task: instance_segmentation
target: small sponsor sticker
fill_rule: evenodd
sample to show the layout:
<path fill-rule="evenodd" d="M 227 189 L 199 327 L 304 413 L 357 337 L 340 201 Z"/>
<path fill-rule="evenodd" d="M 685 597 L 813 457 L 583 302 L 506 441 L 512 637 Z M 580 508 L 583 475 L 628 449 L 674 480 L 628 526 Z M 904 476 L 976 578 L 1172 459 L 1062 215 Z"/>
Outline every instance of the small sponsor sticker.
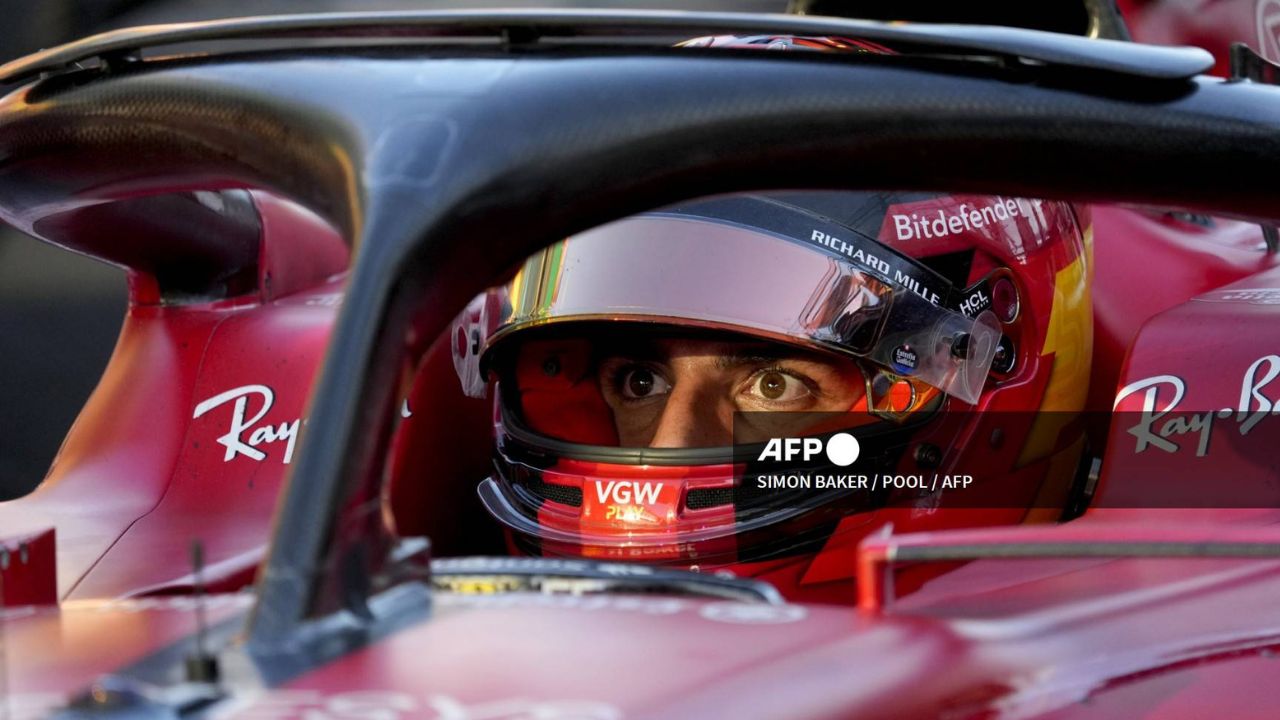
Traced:
<path fill-rule="evenodd" d="M 918 366 L 919 358 L 915 350 L 908 345 L 903 345 L 894 349 L 892 357 L 892 366 L 895 371 L 903 375 L 909 375 L 914 373 Z"/>

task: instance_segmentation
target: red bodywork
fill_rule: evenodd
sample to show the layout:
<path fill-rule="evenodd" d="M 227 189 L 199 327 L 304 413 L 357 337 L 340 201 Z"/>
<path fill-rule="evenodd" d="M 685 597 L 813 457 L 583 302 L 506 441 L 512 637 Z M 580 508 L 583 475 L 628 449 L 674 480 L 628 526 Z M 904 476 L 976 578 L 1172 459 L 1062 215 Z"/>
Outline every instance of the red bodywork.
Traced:
<path fill-rule="evenodd" d="M 1229 48 L 1232 43 L 1242 42 L 1272 61 L 1280 60 L 1280 4 L 1271 0 L 1119 0 L 1118 4 L 1136 42 L 1155 44 L 1200 46 L 1212 52 L 1217 60 L 1213 74 L 1224 76 L 1229 74 Z"/>
<path fill-rule="evenodd" d="M 752 606 L 657 597 L 438 596 L 434 619 L 247 701 L 244 717 L 348 717 L 361 708 L 397 713 L 386 717 L 451 717 L 464 710 L 476 717 L 651 716 L 933 717 L 943 714 L 1024 717 L 1198 717 L 1205 709 L 1229 717 L 1270 717 L 1271 633 L 1259 631 L 1280 589 L 1280 566 L 1251 560 L 1039 560 L 976 561 L 891 604 L 889 615 L 870 615 L 840 606 L 787 606 L 750 612 Z M 305 416 L 305 395 L 339 299 L 335 283 L 323 282 L 276 300 L 171 310 L 134 305 L 110 370 L 69 438 L 46 484 L 32 496 L 3 506 L 4 527 L 57 527 L 60 608 L 36 607 L 7 610 L 6 641 L 11 700 L 16 717 L 35 717 L 114 668 L 130 665 L 192 633 L 195 605 L 182 597 L 111 601 L 106 598 L 189 591 L 191 572 L 185 546 L 197 536 L 207 545 L 210 586 L 228 591 L 249 583 L 268 535 L 272 507 L 283 473 L 287 441 L 251 443 L 256 428 L 287 425 Z M 1280 313 L 1280 305 L 1186 299 L 1216 285 L 1280 288 L 1280 268 L 1261 248 L 1258 228 L 1219 220 L 1213 230 L 1119 208 L 1094 209 L 1099 374 L 1121 385 L 1157 374 L 1183 374 L 1199 383 L 1187 402 L 1228 402 L 1239 393 L 1239 364 L 1270 352 L 1272 337 L 1241 333 L 1237 324 Z M 1247 530 L 1278 519 L 1272 511 L 1149 511 L 1097 510 L 1070 524 L 985 531 L 1002 541 L 1151 537 L 1154 522 L 1185 533 L 1189 522 L 1204 523 L 1204 536 L 1221 538 L 1225 521 L 1254 543 L 1280 534 Z M 270 387 L 274 404 L 240 438 L 266 455 L 261 461 L 218 443 L 231 429 L 235 398 L 193 419 L 197 405 L 230 390 L 254 385 Z M 1142 456 L 1116 452 L 1107 456 L 1098 497 L 1111 493 Z M 248 610 L 244 595 L 210 600 L 212 621 Z M 1209 353 L 1171 352 L 1193 320 Z M 46 534 L 32 541 L 34 573 L 52 574 Z M 420 499 L 396 482 L 391 498 L 410 507 Z M 247 394 L 246 421 L 263 411 L 262 395 Z M 474 477 L 433 475 L 469 493 Z M 397 506 L 402 528 L 429 521 Z M 1130 273 L 1138 261 L 1160 260 L 1160 272 Z M 470 421 L 484 428 L 487 414 L 471 412 Z M 89 491 L 112 502 L 83 503 Z"/>
<path fill-rule="evenodd" d="M 189 590 L 188 547 L 196 537 L 207 546 L 207 577 L 214 587 L 235 590 L 249 583 L 263 552 L 291 444 L 288 439 L 271 439 L 295 432 L 340 299 L 341 281 L 329 277 L 346 270 L 347 248 L 327 226 L 295 207 L 258 194 L 264 236 L 259 293 L 248 298 L 171 307 L 160 304 L 148 276 L 135 273 L 130 278 L 130 307 L 114 354 L 99 385 L 67 437 L 44 483 L 29 496 L 0 506 L 0 524 L 7 538 L 57 528 L 57 596 L 64 599 Z M 233 427 L 238 402 L 244 404 L 239 427 Z"/>
<path fill-rule="evenodd" d="M 432 619 L 269 691 L 249 692 L 233 716 L 290 718 L 355 717 L 355 708 L 384 710 L 382 717 L 956 717 L 1272 717 L 1273 636 L 1258 620 L 1273 616 L 1273 599 L 1280 590 L 1280 567 L 1255 561 L 1027 560 L 973 563 L 895 605 L 889 615 L 868 615 L 837 606 L 762 606 L 656 597 L 438 596 Z M 131 664 L 175 642 L 194 628 L 194 605 L 189 599 L 156 599 L 113 602 L 74 601 L 55 608 L 11 610 L 6 625 L 8 653 L 27 660 L 9 665 L 10 705 L 31 718 L 108 671 Z M 207 607 L 214 621 L 248 604 L 230 595 Z"/>
<path fill-rule="evenodd" d="M 1280 642 L 1280 562 L 1245 559 L 1053 559 L 974 561 L 900 599 L 877 597 L 863 608 L 811 605 L 764 606 L 647 596 L 436 596 L 433 617 L 276 688 L 247 692 L 225 714 L 255 718 L 446 717 L 1020 717 L 1275 717 L 1273 646 Z M 208 560 L 204 578 L 211 591 L 234 591 L 250 585 L 264 548 L 293 439 L 305 423 L 307 394 L 339 306 L 347 251 L 337 235 L 311 215 L 259 193 L 264 261 L 256 294 L 231 301 L 164 307 L 145 275 L 131 278 L 131 305 L 114 357 L 40 489 L 25 498 L 0 505 L 4 552 L 4 650 L 10 716 L 39 718 L 103 674 L 133 664 L 191 635 L 196 624 L 191 592 L 190 540 L 201 539 Z M 1234 407 L 1255 363 L 1275 352 L 1280 273 L 1256 226 L 1217 219 L 1208 227 L 1171 216 L 1102 206 L 1093 209 L 1095 343 L 1090 408 L 1109 410 L 1118 390 L 1160 375 L 1182 379 L 1187 409 Z M 436 447 L 400 447 L 387 498 L 389 520 L 406 536 L 432 528 L 437 550 L 463 549 L 469 518 L 441 518 L 486 470 L 488 406 L 463 398 L 449 369 L 447 349 L 435 348 L 410 398 L 433 397 Z M 1180 538 L 1280 543 L 1275 510 L 1142 510 L 1094 509 L 1071 523 L 872 539 L 858 553 L 871 572 L 891 561 L 894 547 Z M 1101 502 L 1136 490 L 1125 483 L 1144 476 L 1153 455 L 1130 452 L 1125 427 L 1111 427 L 1096 498 Z M 212 623 L 233 622 L 250 607 L 245 595 L 217 595 L 204 604 Z M 1280 401 L 1279 381 L 1252 387 L 1270 403 Z"/>
<path fill-rule="evenodd" d="M 328 277 L 341 271 L 346 256 L 334 253 L 330 264 L 314 270 L 313 284 L 286 295 L 179 307 L 163 307 L 134 300 L 109 369 L 63 446 L 46 482 L 29 497 L 0 505 L 0 522 L 9 534 L 57 529 L 59 595 L 63 600 L 185 591 L 190 573 L 187 547 L 197 537 L 206 545 L 209 579 L 216 588 L 235 589 L 250 583 L 261 555 L 291 447 L 290 434 L 303 428 L 306 396 L 340 302 L 341 283 Z M 1275 257 L 1264 253 L 1258 226 L 1216 219 L 1211 229 L 1164 215 L 1101 207 L 1094 209 L 1096 355 L 1090 409 L 1109 410 L 1116 388 L 1146 377 L 1174 372 L 1166 349 L 1181 341 L 1185 316 L 1210 314 L 1196 342 L 1203 347 L 1225 347 L 1186 370 L 1208 403 L 1235 402 L 1248 363 L 1267 353 L 1266 337 L 1242 343 L 1240 330 L 1213 317 L 1221 314 L 1256 327 L 1257 315 L 1278 312 L 1277 306 L 1243 302 L 1213 303 L 1187 300 L 1215 288 L 1280 286 L 1263 271 L 1276 265 Z M 486 472 L 487 403 L 462 397 L 442 347 L 431 351 L 411 398 L 450 398 L 454 412 L 434 413 L 426 420 L 440 426 L 436 443 L 399 449 L 397 471 L 389 486 L 389 511 L 402 535 L 419 534 L 439 524 L 430 507 L 462 505 L 427 501 L 442 496 L 420 477 L 438 478 L 444 498 L 466 495 Z M 339 237 L 307 215 L 275 202 L 264 226 L 264 252 L 307 252 L 318 243 L 341 249 Z M 1104 479 L 1126 471 L 1121 457 L 1108 457 Z M 451 456 L 455 467 L 439 468 L 441 455 Z M 449 527 L 439 541 L 450 548 Z M 442 454 L 441 447 L 469 449 Z M 85 503 L 88 492 L 103 500 Z M 441 415 L 461 422 L 434 421 Z"/>

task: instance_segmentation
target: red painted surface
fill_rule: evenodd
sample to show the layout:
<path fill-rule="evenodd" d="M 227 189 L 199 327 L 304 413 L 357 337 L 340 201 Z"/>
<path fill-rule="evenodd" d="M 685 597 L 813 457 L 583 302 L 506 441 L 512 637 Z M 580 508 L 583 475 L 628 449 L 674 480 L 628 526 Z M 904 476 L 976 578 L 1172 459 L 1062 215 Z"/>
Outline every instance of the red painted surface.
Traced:
<path fill-rule="evenodd" d="M 407 395 L 411 416 L 403 419 L 392 444 L 389 479 L 383 490 L 389 523 L 402 536 L 430 535 L 434 554 L 442 556 L 476 553 L 502 553 L 503 543 L 497 527 L 476 500 L 475 486 L 492 471 L 492 401 L 464 396 L 454 366 L 448 339 L 434 344 L 420 362 Z"/>
<path fill-rule="evenodd" d="M 189 546 L 194 539 L 202 540 L 211 565 L 240 557 L 243 570 L 250 571 L 260 558 L 287 464 L 290 440 L 269 440 L 268 431 L 278 436 L 301 431 L 307 394 L 327 337 L 333 308 L 307 305 L 317 294 L 280 300 L 270 306 L 226 313 L 209 339 L 181 421 L 174 427 L 178 451 L 164 491 L 150 511 L 133 522 L 92 569 L 71 591 L 70 597 L 105 597 L 171 587 L 189 574 Z M 235 421 L 239 402 L 245 407 L 239 424 Z M 203 414 L 194 418 L 202 403 L 210 404 Z M 222 403 L 209 403 L 220 396 L 227 398 Z"/>
<path fill-rule="evenodd" d="M 1093 375 L 1088 406 L 1093 411 L 1110 412 L 1125 355 L 1145 323 L 1157 314 L 1181 304 L 1192 297 L 1276 266 L 1280 258 L 1265 252 L 1261 230 L 1257 225 L 1215 218 L 1209 228 L 1161 213 L 1148 213 L 1113 207 L 1094 207 L 1093 214 L 1095 232 L 1094 253 L 1094 352 Z"/>
<path fill-rule="evenodd" d="M 348 265 L 349 253 L 344 243 L 323 220 L 296 204 L 285 202 L 266 193 L 254 193 L 254 201 L 260 215 L 262 238 L 259 273 L 259 286 L 262 300 L 269 301 L 316 288 L 317 282 L 345 269 Z"/>
<path fill-rule="evenodd" d="M 1274 560 L 1022 560 L 974 562 L 893 605 L 887 614 L 860 614 L 849 607 L 791 606 L 758 612 L 762 606 L 654 596 L 436 596 L 434 616 L 267 692 L 240 685 L 230 716 L 288 718 L 353 717 L 357 706 L 386 718 L 497 717 L 571 717 L 1110 717 L 1147 718 L 1216 716 L 1273 718 L 1276 698 L 1266 692 L 1275 662 L 1262 652 L 1277 641 L 1273 599 L 1280 590 L 1280 563 Z M 122 604 L 71 601 L 57 610 L 10 613 L 6 625 L 9 656 L 31 658 L 10 671 L 10 698 L 20 706 L 64 696 L 96 674 L 141 659 L 147 651 L 167 647 L 194 627 L 189 605 L 158 598 Z M 1066 527 L 1020 528 L 1044 539 L 1065 533 Z M 1136 539 L 1149 535 L 1144 524 L 1113 532 Z M 213 598 L 218 615 L 237 609 L 233 600 Z"/>
<path fill-rule="evenodd" d="M 1216 63 L 1212 73 L 1223 77 L 1229 74 L 1228 54 L 1231 42 L 1243 42 L 1273 61 L 1280 60 L 1280 46 L 1276 43 L 1280 34 L 1280 4 L 1274 0 L 1120 0 L 1119 6 L 1135 41 L 1154 44 L 1199 46 L 1215 54 Z"/>
<path fill-rule="evenodd" d="M 1280 493 L 1275 486 L 1280 460 L 1275 452 L 1277 423 L 1272 411 L 1280 395 L 1280 356 L 1275 354 L 1280 337 L 1280 269 L 1274 269 L 1209 292 L 1155 317 L 1144 326 L 1129 354 L 1117 396 L 1118 413 L 1113 420 L 1096 505 L 1116 507 L 1138 507 L 1156 505 L 1209 508 L 1232 507 L 1274 508 L 1280 506 Z M 1164 436 L 1164 427 L 1180 418 L 1188 422 L 1193 416 L 1207 423 L 1205 429 Z M 1151 422 L 1142 413 L 1143 407 L 1151 408 Z"/>
<path fill-rule="evenodd" d="M 287 440 L 247 445 L 268 424 L 274 434 L 303 418 L 307 392 L 340 299 L 340 280 L 325 281 L 320 270 L 346 256 L 315 240 L 324 230 L 310 215 L 259 197 L 273 255 L 264 265 L 287 263 L 288 257 L 329 258 L 308 271 L 312 287 L 268 302 L 261 297 L 210 304 L 169 307 L 143 304 L 144 296 L 136 295 L 110 368 L 69 436 L 46 482 L 30 497 L 0 506 L 0 522 L 16 533 L 57 526 L 59 587 L 62 597 L 103 597 L 151 591 L 181 592 L 189 572 L 187 546 L 196 537 L 206 543 L 212 583 L 229 589 L 249 582 L 264 545 L 283 473 Z M 1096 338 L 1090 407 L 1109 408 L 1125 354 L 1147 319 L 1200 293 L 1272 266 L 1276 259 L 1261 252 L 1257 226 L 1218 220 L 1212 228 L 1117 208 L 1093 209 Z M 473 483 L 487 472 L 486 403 L 465 399 L 458 390 L 444 350 L 427 355 L 411 398 L 411 406 L 433 408 L 406 422 L 437 426 L 424 434 L 419 427 L 407 435 L 436 438 L 435 442 L 400 445 L 388 495 L 391 514 L 403 534 L 433 533 L 443 554 L 496 550 L 498 542 L 475 529 L 487 520 L 470 505 Z M 217 442 L 230 431 L 237 398 L 194 417 L 198 404 L 223 393 L 255 385 L 272 389 L 272 408 L 240 433 L 241 442 L 266 455 L 262 461 Z M 1136 357 L 1162 357 L 1169 341 L 1158 324 L 1147 331 Z M 245 420 L 253 419 L 266 404 L 262 392 L 246 391 Z M 297 288 L 300 276 L 276 272 L 275 291 Z M 842 575 L 852 571 L 852 543 L 837 568 L 812 572 Z M 1222 313 L 1219 306 L 1197 303 L 1185 312 Z M 1143 371 L 1141 361 L 1126 377 L 1136 379 Z M 1169 320 L 1168 333 L 1179 332 L 1179 320 Z M 140 277 L 132 284 L 143 293 L 148 284 Z M 779 567 L 765 575 L 804 571 Z M 457 513 L 433 508 L 471 508 Z"/>
<path fill-rule="evenodd" d="M 67 437 L 45 481 L 30 496 L 0 505 L 0 525 L 7 535 L 57 527 L 57 588 L 60 597 L 111 597 L 151 591 L 181 591 L 190 572 L 189 549 L 192 539 L 203 542 L 212 586 L 233 589 L 251 581 L 264 545 L 285 469 L 286 441 L 267 442 L 269 424 L 272 436 L 303 418 L 305 402 L 338 305 L 347 252 L 338 236 L 305 211 L 259 194 L 255 197 L 264 218 L 260 286 L 254 295 L 219 302 L 162 305 L 151 277 L 131 272 L 130 305 L 117 346 L 104 376 Z M 257 386 L 271 390 L 272 407 L 253 423 L 267 399 L 259 389 L 245 395 L 244 428 L 227 441 L 237 448 L 235 454 L 218 441 L 231 433 L 236 398 L 194 417 L 201 403 L 226 392 Z"/>
<path fill-rule="evenodd" d="M 818 604 L 771 611 L 775 624 L 739 605 L 655 596 L 437 596 L 434 617 L 267 692 L 236 686 L 232 716 L 317 717 L 1275 717 L 1274 660 L 1263 652 L 1280 640 L 1280 560 L 979 560 L 924 583 L 897 579 L 903 594 L 877 614 Z M 192 538 L 204 542 L 213 589 L 234 590 L 250 583 L 268 535 L 295 420 L 301 433 L 306 397 L 341 296 L 341 278 L 330 278 L 344 255 L 311 216 L 259 197 L 267 236 L 257 295 L 211 304 L 162 306 L 146 277 L 135 276 L 132 303 L 111 367 L 71 433 L 44 485 L 28 498 L 0 506 L 7 538 L 57 527 L 56 563 L 50 533 L 33 537 L 31 571 L 44 574 L 4 611 L 9 708 L 16 718 L 42 716 L 101 675 L 140 660 L 188 635 L 195 629 L 193 606 L 182 597 L 108 604 L 76 598 L 185 592 L 191 587 L 187 550 Z M 1156 375 L 1177 375 L 1185 384 L 1188 409 L 1216 408 L 1238 400 L 1250 366 L 1277 348 L 1279 306 L 1256 291 L 1280 288 L 1280 271 L 1260 247 L 1260 231 L 1242 223 L 1217 221 L 1212 228 L 1117 208 L 1094 208 L 1095 360 L 1090 406 L 1109 408 L 1115 389 Z M 404 534 L 431 532 L 442 555 L 493 548 L 493 527 L 467 503 L 485 469 L 488 404 L 463 399 L 444 351 L 431 352 L 407 388 L 420 427 L 401 438 L 388 491 L 388 514 Z M 1269 541 L 1280 511 L 1092 509 L 1083 519 L 1064 525 L 893 537 L 894 543 L 954 544 L 976 538 L 1009 542 L 1171 539 Z M 1123 453 L 1124 427 L 1112 427 L 1097 504 L 1164 491 L 1144 484 L 1168 466 L 1234 477 L 1268 491 L 1276 474 L 1216 456 L 1199 459 Z M 797 573 L 848 575 L 858 563 L 888 559 L 851 545 L 828 555 L 829 567 L 779 567 L 761 574 L 802 582 Z M 214 621 L 246 610 L 247 599 L 219 595 L 210 601 Z M 44 602 L 56 567 L 60 608 L 13 608 L 14 603 Z M 243 429 L 231 432 L 236 402 L 245 400 Z M 1269 402 L 1280 400 L 1280 382 L 1260 389 Z M 403 437 L 432 437 L 431 444 L 407 444 Z"/>
<path fill-rule="evenodd" d="M 24 535 L 12 535 L 0 539 L 0 608 L 30 605 L 52 605 L 58 602 L 55 551 L 55 531 L 51 528 L 43 531 Z"/>
<path fill-rule="evenodd" d="M 803 620 L 774 626 L 729 625 L 706 620 L 702 602 L 656 598 L 440 598 L 437 618 L 303 677 L 249 705 L 246 718 L 272 707 L 286 717 L 363 708 L 393 708 L 395 717 L 439 717 L 449 710 L 491 711 L 496 708 L 575 709 L 588 717 L 887 717 L 1274 717 L 1276 705 L 1270 688 L 1276 663 L 1264 652 L 1280 638 L 1272 601 L 1280 586 L 1280 564 L 1273 560 L 1042 559 L 974 561 L 893 602 L 885 614 L 861 615 L 851 609 L 808 606 Z M 1103 401 L 1109 404 L 1117 384 L 1177 368 L 1207 383 L 1194 397 L 1238 397 L 1240 378 L 1221 369 L 1276 346 L 1268 328 L 1278 307 L 1256 304 L 1238 314 L 1230 302 L 1187 299 L 1221 285 L 1264 287 L 1278 276 L 1274 258 L 1262 253 L 1257 227 L 1221 221 L 1209 230 L 1117 208 L 1095 210 L 1095 311 L 1102 343 L 1095 357 Z M 1278 512 L 1267 510 L 1096 510 L 1068 525 L 973 531 L 1003 541 L 1274 540 Z M 1133 457 L 1107 456 L 1100 499 L 1108 498 L 1133 466 Z M 972 540 L 964 535 L 940 533 L 895 539 L 924 545 Z M 1121 367 L 1130 344 L 1133 357 Z"/>
<path fill-rule="evenodd" d="M 98 677 L 132 664 L 194 633 L 196 626 L 195 604 L 191 598 L 147 598 L 115 601 L 64 601 L 60 607 L 27 607 L 6 609 L 0 613 L 5 639 L 6 709 L 13 720 L 42 718 L 88 688 Z M 250 600 L 245 596 L 212 596 L 203 603 L 209 623 L 216 624 L 247 611 Z"/>

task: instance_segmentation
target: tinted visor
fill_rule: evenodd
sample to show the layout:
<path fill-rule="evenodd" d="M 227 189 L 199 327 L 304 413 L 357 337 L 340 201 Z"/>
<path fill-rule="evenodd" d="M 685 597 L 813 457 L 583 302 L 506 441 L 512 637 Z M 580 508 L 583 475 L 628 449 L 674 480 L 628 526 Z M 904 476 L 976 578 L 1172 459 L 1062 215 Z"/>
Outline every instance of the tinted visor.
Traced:
<path fill-rule="evenodd" d="M 649 215 L 626 219 L 559 242 L 531 257 L 509 287 L 506 306 L 486 342 L 486 356 L 516 330 L 568 321 L 637 321 L 736 332 L 858 358 L 971 403 L 977 401 L 999 339 L 998 324 L 990 317 L 971 318 L 933 303 L 883 277 L 789 238 L 731 224 L 681 216 Z"/>

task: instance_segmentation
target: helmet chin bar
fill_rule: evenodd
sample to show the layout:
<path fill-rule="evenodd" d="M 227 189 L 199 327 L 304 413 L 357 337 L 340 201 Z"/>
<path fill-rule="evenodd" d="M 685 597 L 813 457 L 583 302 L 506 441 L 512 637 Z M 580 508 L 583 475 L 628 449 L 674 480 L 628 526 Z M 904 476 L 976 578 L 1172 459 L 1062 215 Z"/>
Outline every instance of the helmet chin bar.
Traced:
<path fill-rule="evenodd" d="M 490 476 L 476 488 L 482 504 L 498 522 L 528 544 L 535 543 L 545 554 L 606 559 L 689 564 L 724 564 L 751 559 L 760 559 L 763 554 L 781 555 L 787 550 L 803 550 L 806 535 L 822 535 L 837 518 L 848 512 L 846 508 L 837 508 L 832 503 L 836 498 L 815 494 L 803 504 L 753 519 L 708 525 L 689 532 L 649 533 L 621 529 L 616 533 L 578 533 L 554 526 L 544 520 L 540 522 L 522 513 L 499 479 Z M 863 512 L 879 508 L 879 504 L 867 503 L 858 506 Z"/>
<path fill-rule="evenodd" d="M 503 402 L 498 424 L 497 473 L 476 488 L 483 506 L 503 527 L 552 554 L 689 563 L 735 562 L 745 557 L 799 551 L 802 538 L 829 532 L 833 523 L 845 515 L 883 508 L 889 493 L 858 490 L 802 491 L 759 491 L 745 482 L 767 443 L 711 448 L 628 448 L 589 446 L 557 440 L 529 430 Z M 930 420 L 942 401 L 940 395 L 906 424 L 881 423 L 852 430 L 860 439 L 867 459 L 857 472 L 870 472 L 895 466 L 916 431 Z M 825 459 L 788 465 L 794 472 L 850 472 L 833 466 Z"/>

